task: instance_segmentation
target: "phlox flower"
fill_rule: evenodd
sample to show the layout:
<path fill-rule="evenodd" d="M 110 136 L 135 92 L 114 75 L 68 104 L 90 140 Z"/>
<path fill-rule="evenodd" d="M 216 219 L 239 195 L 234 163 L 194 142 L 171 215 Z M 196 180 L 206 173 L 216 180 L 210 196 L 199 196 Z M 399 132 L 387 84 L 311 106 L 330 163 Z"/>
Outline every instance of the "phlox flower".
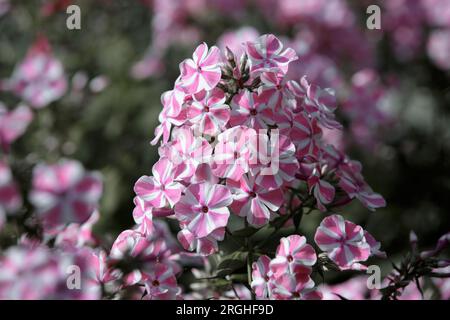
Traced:
<path fill-rule="evenodd" d="M 257 92 L 252 92 L 248 90 L 244 90 L 239 93 L 232 99 L 231 106 L 231 112 L 230 125 L 233 126 L 243 125 L 256 130 L 261 129 L 267 129 L 269 125 L 274 125 L 275 121 L 273 112 L 266 101 L 259 97 Z"/>
<path fill-rule="evenodd" d="M 322 294 L 314 289 L 314 282 L 308 275 L 302 274 L 284 274 L 277 277 L 272 281 L 272 295 L 274 299 L 279 300 L 322 300 Z"/>
<path fill-rule="evenodd" d="M 207 256 L 217 252 L 218 250 L 218 241 L 224 240 L 225 228 L 218 228 L 214 230 L 208 235 L 205 237 L 198 238 L 186 227 L 178 232 L 177 238 L 185 250 L 192 251 L 196 251 L 196 253 L 205 256 Z"/>
<path fill-rule="evenodd" d="M 61 62 L 54 57 L 47 39 L 40 36 L 29 50 L 25 58 L 15 69 L 8 85 L 11 90 L 23 99 L 30 105 L 35 108 L 41 108 L 58 99 L 67 91 L 67 80 Z"/>
<path fill-rule="evenodd" d="M 376 208 L 384 207 L 386 203 L 383 197 L 379 194 L 374 192 L 371 188 L 365 181 L 363 177 L 360 172 L 361 171 L 361 167 L 359 163 L 353 162 L 357 165 L 346 166 L 347 170 L 340 171 L 340 176 L 339 185 L 347 194 L 351 199 L 356 198 L 367 208 L 372 211 L 375 211 Z"/>
<path fill-rule="evenodd" d="M 29 108 L 25 105 L 21 105 L 14 109 L 15 110 L 8 111 L 4 105 L 0 101 L 0 146 L 4 152 L 8 152 L 11 143 L 13 142 L 23 134 L 33 118 L 33 114 Z"/>
<path fill-rule="evenodd" d="M 100 217 L 99 211 L 95 210 L 89 219 L 81 225 L 77 223 L 72 223 L 66 226 L 63 230 L 59 231 L 55 239 L 55 246 L 63 248 L 79 248 L 90 245 L 95 245 L 98 241 L 94 236 L 92 232 L 93 225 L 97 223 Z"/>
<path fill-rule="evenodd" d="M 311 271 L 310 267 L 316 263 L 317 258 L 314 250 L 312 246 L 306 243 L 306 239 L 304 236 L 292 235 L 288 237 L 282 238 L 276 252 L 276 257 L 270 263 L 270 267 L 276 278 L 277 277 L 286 273 L 296 274 L 303 273 L 310 275 Z"/>
<path fill-rule="evenodd" d="M 269 298 L 271 294 L 270 291 L 270 287 L 269 283 L 272 277 L 272 272 L 269 266 L 271 261 L 269 257 L 265 255 L 259 257 L 257 261 L 252 263 L 252 277 L 251 288 L 255 293 L 256 297 L 263 299 Z"/>
<path fill-rule="evenodd" d="M 166 249 L 165 244 L 163 240 L 156 241 L 152 241 L 136 230 L 124 230 L 117 238 L 113 244 L 110 253 L 110 258 L 115 261 L 119 261 L 125 259 L 136 259 L 141 267 L 133 270 L 127 274 L 124 275 L 124 284 L 130 286 L 146 279 L 146 275 L 158 261 Z"/>
<path fill-rule="evenodd" d="M 159 150 L 160 156 L 169 158 L 171 162 L 175 164 L 176 167 L 174 175 L 179 179 L 188 181 L 196 172 L 199 165 L 203 163 L 209 163 L 212 152 L 212 148 L 208 141 L 202 137 L 195 137 L 190 129 L 182 127 L 173 132 L 173 138 L 172 142 L 164 146 L 161 146 Z"/>
<path fill-rule="evenodd" d="M 314 118 L 310 118 L 306 113 L 302 112 L 297 114 L 296 114 L 293 120 L 293 126 L 290 132 L 290 137 L 292 141 L 296 147 L 297 151 L 297 156 L 313 155 L 318 158 L 320 149 L 320 140 L 322 136 L 322 131 L 318 124 L 317 120 Z"/>
<path fill-rule="evenodd" d="M 327 253 L 328 257 L 336 263 L 340 267 L 344 269 L 351 268 L 352 264 L 367 260 L 370 255 L 370 246 L 364 237 L 364 230 L 359 226 L 343 218 L 342 216 L 334 214 L 323 219 L 319 227 L 317 228 L 314 239 L 319 248 Z"/>
<path fill-rule="evenodd" d="M 234 180 L 239 180 L 242 176 L 244 174 L 248 172 L 250 168 L 250 159 L 252 155 L 250 145 L 251 141 L 254 141 L 256 134 L 255 130 L 242 126 L 238 126 L 226 130 L 217 137 L 217 143 L 214 150 L 214 156 L 212 166 L 212 171 L 217 177 L 228 178 Z"/>
<path fill-rule="evenodd" d="M 252 144 L 252 154 L 256 154 L 258 163 L 251 168 L 251 173 L 256 176 L 255 182 L 262 187 L 270 190 L 279 188 L 285 183 L 293 181 L 295 177 L 295 174 L 299 167 L 299 164 L 295 156 L 295 146 L 287 136 L 281 134 L 277 134 L 276 130 L 272 130 L 270 136 L 259 134 L 257 144 Z"/>
<path fill-rule="evenodd" d="M 194 50 L 193 59 L 186 59 L 180 64 L 181 80 L 181 85 L 187 93 L 193 94 L 203 90 L 211 90 L 218 84 L 221 78 L 220 61 L 220 50 L 215 45 L 208 50 L 206 43 L 202 43 Z"/>
<path fill-rule="evenodd" d="M 224 92 L 218 89 L 215 89 L 207 92 L 203 91 L 195 95 L 194 96 L 194 100 L 188 108 L 187 113 L 188 120 L 194 125 L 194 130 L 201 135 L 217 135 L 224 129 L 230 118 L 230 108 L 225 103 L 226 98 Z"/>
<path fill-rule="evenodd" d="M 86 172 L 82 165 L 77 161 L 64 159 L 53 165 L 43 164 L 39 164 L 33 169 L 32 190 L 30 194 L 30 201 L 34 206 L 37 214 L 42 220 L 45 227 L 52 228 L 63 224 L 72 222 L 81 223 L 87 220 L 97 206 L 102 192 L 102 183 L 99 173 L 93 172 Z"/>
<path fill-rule="evenodd" d="M 152 172 L 153 176 L 141 176 L 135 184 L 134 190 L 137 196 L 144 200 L 146 206 L 153 206 L 157 208 L 162 208 L 168 205 L 172 207 L 179 201 L 184 187 L 181 183 L 174 181 L 173 174 L 174 176 L 174 164 L 167 158 L 161 158 L 158 162 L 153 165 Z"/>
<path fill-rule="evenodd" d="M 260 37 L 254 42 L 245 42 L 246 52 L 251 62 L 251 72 L 273 71 L 283 73 L 281 74 L 286 74 L 288 69 L 288 64 L 293 61 L 298 59 L 298 58 L 295 52 L 292 48 L 283 49 L 283 44 L 273 34 L 265 34 Z"/>
<path fill-rule="evenodd" d="M 368 231 L 364 231 L 364 236 L 366 240 L 370 247 L 370 254 L 371 256 L 375 256 L 381 258 L 385 258 L 387 257 L 386 252 L 380 250 L 381 248 L 381 243 L 374 238 Z"/>
<path fill-rule="evenodd" d="M 168 266 L 161 263 L 157 263 L 154 267 L 147 275 L 147 278 L 145 282 L 145 287 L 147 295 L 143 299 L 150 300 L 174 300 L 179 292 L 176 279 L 172 269 Z"/>
<path fill-rule="evenodd" d="M 215 184 L 211 184 L 207 183 L 193 184 L 186 188 L 185 193 L 180 200 L 175 206 L 175 215 L 179 221 L 186 223 L 186 228 L 194 234 L 198 238 L 202 238 L 207 236 L 215 230 L 226 226 L 229 218 L 229 209 L 227 208 L 232 202 L 232 195 L 226 186 Z"/>
<path fill-rule="evenodd" d="M 284 200 L 282 191 L 279 189 L 268 190 L 260 186 L 255 183 L 255 177 L 250 175 L 243 175 L 239 181 L 229 180 L 228 179 L 227 184 L 232 191 L 234 200 L 231 206 L 234 213 L 240 216 L 245 217 L 250 224 L 254 226 L 262 226 L 268 223 L 274 215 L 274 212 L 280 208 Z"/>
<path fill-rule="evenodd" d="M 4 159 L 0 159 L 0 207 L 4 214 L 9 213 L 13 213 L 17 211 L 22 205 L 22 198 L 19 192 L 18 186 L 14 180 L 10 168 Z"/>
<path fill-rule="evenodd" d="M 316 200 L 316 204 L 319 209 L 324 212 L 326 211 L 325 205 L 330 204 L 333 200 L 335 196 L 335 189 L 330 183 L 323 179 L 322 180 L 322 175 L 320 171 L 320 166 L 317 162 L 313 170 L 311 175 L 307 181 L 309 190 L 313 195 Z"/>
<path fill-rule="evenodd" d="M 294 110 L 296 102 L 294 93 L 289 89 L 290 87 L 289 82 L 293 81 L 287 81 L 285 77 L 281 76 L 275 72 L 263 72 L 260 77 L 262 84 L 258 89 L 258 93 L 261 95 L 261 99 L 266 100 L 268 105 L 276 111 L 282 110 L 287 112 L 291 112 Z"/>
<path fill-rule="evenodd" d="M 334 91 L 328 88 L 323 89 L 313 84 L 309 84 L 304 76 L 301 80 L 300 84 L 305 90 L 306 94 L 304 98 L 303 107 L 306 112 L 313 117 L 317 119 L 320 124 L 327 128 L 332 129 L 341 129 L 342 127 L 340 123 L 335 120 L 334 110 L 336 109 L 336 99 Z"/>
<path fill-rule="evenodd" d="M 135 207 L 133 210 L 133 218 L 135 222 L 138 226 L 138 231 L 146 235 L 150 234 L 153 230 L 153 215 L 152 208 L 145 205 L 145 201 L 140 197 L 136 196 L 133 200 Z"/>

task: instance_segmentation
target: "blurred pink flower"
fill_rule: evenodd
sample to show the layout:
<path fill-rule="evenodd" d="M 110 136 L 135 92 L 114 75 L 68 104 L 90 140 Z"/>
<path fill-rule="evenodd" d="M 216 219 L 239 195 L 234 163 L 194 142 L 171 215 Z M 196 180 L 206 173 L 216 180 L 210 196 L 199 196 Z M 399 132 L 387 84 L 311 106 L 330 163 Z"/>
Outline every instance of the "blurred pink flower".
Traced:
<path fill-rule="evenodd" d="M 8 111 L 4 105 L 0 101 L 0 145 L 4 152 L 9 152 L 10 144 L 23 135 L 33 118 L 33 113 L 28 107 L 24 105 L 20 105 L 16 108 L 14 110 Z"/>
<path fill-rule="evenodd" d="M 66 91 L 68 86 L 62 63 L 54 57 L 47 39 L 43 36 L 40 36 L 29 50 L 24 60 L 16 67 L 8 85 L 11 90 L 23 99 L 34 108 L 42 108 L 62 97 Z"/>
<path fill-rule="evenodd" d="M 34 168 L 33 173 L 32 190 L 30 194 L 30 201 L 34 206 L 38 215 L 42 221 L 45 228 L 52 228 L 73 222 L 78 223 L 83 223 L 89 218 L 96 208 L 102 193 L 102 185 L 100 173 L 94 172 L 86 172 L 81 163 L 75 160 L 64 159 L 55 164 L 39 164 Z"/>

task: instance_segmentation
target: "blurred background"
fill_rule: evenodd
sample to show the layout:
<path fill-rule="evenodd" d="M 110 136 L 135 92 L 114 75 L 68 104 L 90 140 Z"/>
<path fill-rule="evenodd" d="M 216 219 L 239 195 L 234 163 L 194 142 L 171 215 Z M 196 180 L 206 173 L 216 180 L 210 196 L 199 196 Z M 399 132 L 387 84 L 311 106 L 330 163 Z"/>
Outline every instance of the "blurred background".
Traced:
<path fill-rule="evenodd" d="M 141 175 L 150 174 L 152 165 L 158 158 L 157 147 L 150 145 L 161 108 L 160 95 L 171 88 L 179 73 L 179 63 L 191 55 L 194 48 L 201 42 L 236 48 L 244 41 L 252 40 L 264 33 L 273 33 L 289 46 L 296 50 L 300 58 L 288 71 L 295 80 L 306 74 L 311 82 L 335 89 L 339 102 L 337 114 L 345 126 L 344 132 L 327 132 L 327 139 L 363 164 L 366 181 L 387 200 L 387 207 L 372 214 L 356 202 L 346 209 L 345 214 L 350 220 L 366 226 L 393 259 L 409 248 L 408 237 L 410 229 L 416 232 L 423 247 L 432 246 L 441 235 L 450 229 L 450 0 L 403 0 L 375 1 L 313 0 L 175 0 L 18 1 L 0 0 L 0 79 L 8 78 L 38 37 L 45 36 L 51 45 L 53 55 L 62 63 L 69 85 L 61 98 L 34 112 L 34 119 L 23 136 L 11 147 L 12 171 L 21 186 L 25 200 L 33 166 L 40 161 L 53 162 L 63 157 L 77 159 L 88 169 L 100 171 L 104 178 L 104 191 L 101 202 L 101 219 L 95 229 L 103 238 L 112 240 L 121 231 L 132 226 L 133 185 Z M 81 30 L 68 30 L 66 26 L 68 4 L 77 4 L 81 10 Z M 381 29 L 367 29 L 367 6 L 377 4 L 381 10 Z M 322 217 L 318 214 L 302 221 L 303 233 L 311 234 Z M 0 100 L 10 109 L 22 101 L 10 92 L 0 91 Z"/>

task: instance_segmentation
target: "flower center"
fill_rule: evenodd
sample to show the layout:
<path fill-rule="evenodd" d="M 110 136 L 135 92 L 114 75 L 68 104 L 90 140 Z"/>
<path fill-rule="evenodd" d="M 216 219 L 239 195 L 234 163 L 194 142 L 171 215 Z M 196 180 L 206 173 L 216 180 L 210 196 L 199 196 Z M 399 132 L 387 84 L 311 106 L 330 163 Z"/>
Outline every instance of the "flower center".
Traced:
<path fill-rule="evenodd" d="M 158 280 L 154 280 L 152 283 L 152 284 L 154 287 L 158 287 L 160 284 Z"/>
<path fill-rule="evenodd" d="M 208 113 L 210 110 L 208 106 L 205 106 L 203 110 L 204 110 L 204 112 Z"/>
<path fill-rule="evenodd" d="M 255 109 L 251 109 L 250 111 L 250 115 L 255 116 L 257 115 L 257 110 Z"/>
<path fill-rule="evenodd" d="M 293 292 L 292 295 L 294 298 L 299 298 L 300 296 L 301 295 L 297 292 Z"/>
<path fill-rule="evenodd" d="M 287 258 L 288 262 L 292 262 L 294 260 L 292 256 L 290 254 Z"/>
<path fill-rule="evenodd" d="M 201 209 L 203 213 L 207 213 L 209 210 L 210 209 L 206 206 L 202 206 L 202 209 Z"/>
<path fill-rule="evenodd" d="M 249 193 L 249 196 L 253 198 L 257 197 L 256 196 L 256 193 L 252 191 L 252 192 Z"/>

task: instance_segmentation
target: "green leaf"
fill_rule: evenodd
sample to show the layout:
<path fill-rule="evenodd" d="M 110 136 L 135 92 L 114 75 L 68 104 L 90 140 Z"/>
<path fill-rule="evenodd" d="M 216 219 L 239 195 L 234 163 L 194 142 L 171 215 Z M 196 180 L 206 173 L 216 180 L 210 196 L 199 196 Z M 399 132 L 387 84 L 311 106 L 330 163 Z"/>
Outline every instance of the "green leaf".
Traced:
<path fill-rule="evenodd" d="M 217 267 L 218 271 L 217 272 L 217 276 L 223 276 L 228 275 L 237 270 L 245 266 L 247 257 L 247 252 L 237 251 L 232 253 L 221 258 L 221 260 Z"/>

